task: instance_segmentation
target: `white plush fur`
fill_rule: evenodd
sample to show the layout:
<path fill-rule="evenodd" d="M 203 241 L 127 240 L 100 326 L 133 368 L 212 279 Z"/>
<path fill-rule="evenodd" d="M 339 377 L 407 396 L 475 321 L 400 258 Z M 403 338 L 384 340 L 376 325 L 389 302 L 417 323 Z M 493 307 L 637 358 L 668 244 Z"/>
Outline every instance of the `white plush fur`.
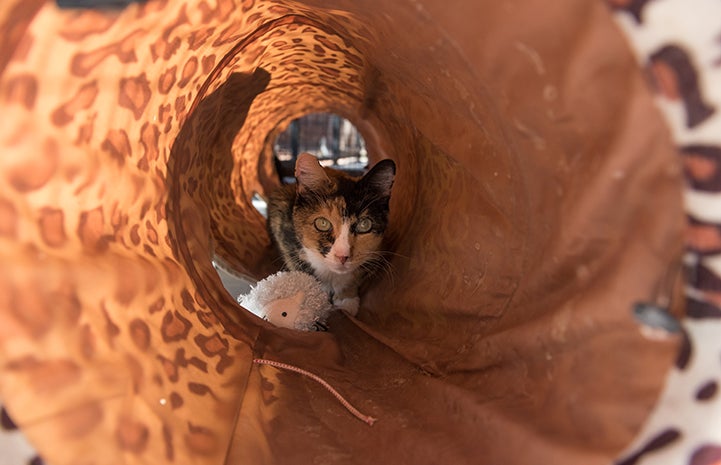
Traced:
<path fill-rule="evenodd" d="M 306 331 L 316 329 L 316 323 L 324 324 L 328 316 L 333 309 L 328 294 L 314 276 L 298 271 L 280 272 L 270 276 L 258 282 L 248 294 L 240 295 L 237 299 L 240 305 L 260 317 L 269 321 L 277 326 Z"/>

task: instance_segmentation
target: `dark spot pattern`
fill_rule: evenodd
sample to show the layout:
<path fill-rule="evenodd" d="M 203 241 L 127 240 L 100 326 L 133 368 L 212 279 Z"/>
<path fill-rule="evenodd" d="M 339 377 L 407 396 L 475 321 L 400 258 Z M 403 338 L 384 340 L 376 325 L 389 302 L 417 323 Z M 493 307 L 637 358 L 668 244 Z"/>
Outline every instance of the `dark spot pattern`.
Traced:
<path fill-rule="evenodd" d="M 680 431 L 674 428 L 668 428 L 650 439 L 637 451 L 633 453 L 621 460 L 616 462 L 616 465 L 634 465 L 646 455 L 669 446 L 680 439 L 682 435 Z"/>
<path fill-rule="evenodd" d="M 683 329 L 682 333 L 681 344 L 676 359 L 675 364 L 678 369 L 682 370 L 686 369 L 693 355 L 694 348 L 693 347 L 692 341 L 687 331 Z"/>
<path fill-rule="evenodd" d="M 696 449 L 692 454 L 688 465 L 718 465 L 721 461 L 721 445 L 717 444 L 704 444 Z"/>
<path fill-rule="evenodd" d="M 712 399 L 716 396 L 718 389 L 718 381 L 712 380 L 708 381 L 698 388 L 696 392 L 695 398 L 700 401 L 708 401 Z"/>
<path fill-rule="evenodd" d="M 116 439 L 120 449 L 136 454 L 140 454 L 147 446 L 149 435 L 149 431 L 147 427 L 131 418 L 123 416 L 121 417 L 116 430 Z"/>
<path fill-rule="evenodd" d="M 0 427 L 4 430 L 9 431 L 13 431 L 18 429 L 16 424 L 12 420 L 7 412 L 6 408 L 0 404 Z"/>
<path fill-rule="evenodd" d="M 705 101 L 699 84 L 697 71 L 687 51 L 677 45 L 671 44 L 662 47 L 650 56 L 651 72 L 654 77 L 654 81 L 663 95 L 672 100 L 681 100 L 686 112 L 686 127 L 694 128 L 712 116 L 716 109 Z"/>

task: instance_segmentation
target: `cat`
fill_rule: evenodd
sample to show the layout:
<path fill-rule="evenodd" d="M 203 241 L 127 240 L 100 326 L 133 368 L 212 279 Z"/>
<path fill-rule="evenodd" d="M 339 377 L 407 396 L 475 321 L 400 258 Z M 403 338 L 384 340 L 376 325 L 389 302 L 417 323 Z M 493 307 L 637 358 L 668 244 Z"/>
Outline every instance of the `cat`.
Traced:
<path fill-rule="evenodd" d="M 315 276 L 330 295 L 333 305 L 355 316 L 358 311 L 360 301 L 358 295 L 359 285 L 376 270 L 385 264 L 382 250 L 384 234 L 388 225 L 390 197 L 396 171 L 395 163 L 389 159 L 381 160 L 362 177 L 353 177 L 341 171 L 322 167 L 316 157 L 306 152 L 298 156 L 295 167 L 296 183 L 285 185 L 271 193 L 268 200 L 268 231 L 283 260 L 286 269 L 293 271 L 303 271 Z"/>

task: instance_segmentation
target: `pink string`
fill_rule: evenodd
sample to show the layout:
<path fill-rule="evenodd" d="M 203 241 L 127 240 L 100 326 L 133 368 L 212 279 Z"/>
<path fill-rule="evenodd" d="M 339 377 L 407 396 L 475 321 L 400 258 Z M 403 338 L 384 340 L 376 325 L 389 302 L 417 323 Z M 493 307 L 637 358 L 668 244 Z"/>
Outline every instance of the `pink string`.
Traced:
<path fill-rule="evenodd" d="M 372 426 L 377 419 L 363 414 L 354 407 L 339 393 L 328 383 L 318 376 L 312 373 L 295 366 L 270 360 L 262 359 L 254 359 L 253 363 L 267 365 L 301 374 L 319 383 L 327 390 L 336 397 L 337 400 L 353 415 L 370 426 Z"/>

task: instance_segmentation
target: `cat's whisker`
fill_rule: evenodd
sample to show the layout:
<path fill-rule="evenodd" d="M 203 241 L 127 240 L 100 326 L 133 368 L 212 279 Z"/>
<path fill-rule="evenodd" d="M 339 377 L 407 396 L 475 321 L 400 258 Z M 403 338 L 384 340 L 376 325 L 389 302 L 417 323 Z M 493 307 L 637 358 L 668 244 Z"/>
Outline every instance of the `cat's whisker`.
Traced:
<path fill-rule="evenodd" d="M 384 255 L 392 255 L 392 256 L 401 258 L 410 259 L 410 256 L 396 252 L 390 251 L 381 251 L 383 252 L 378 252 Z"/>
<path fill-rule="evenodd" d="M 386 256 L 390 253 L 383 251 L 370 251 L 366 252 L 366 256 L 370 258 L 366 260 L 380 262 L 384 266 L 391 267 L 391 263 Z"/>
<path fill-rule="evenodd" d="M 365 262 L 361 265 L 365 268 L 363 269 L 373 272 L 381 272 L 379 271 L 388 272 L 392 272 L 392 268 L 388 262 L 381 260 L 377 259 L 373 259 Z"/>
<path fill-rule="evenodd" d="M 370 276 L 371 275 L 379 276 L 382 280 L 389 282 L 391 287 L 395 287 L 395 276 L 392 270 L 384 267 L 378 268 L 372 268 L 369 272 Z"/>
<path fill-rule="evenodd" d="M 382 272 L 390 281 L 392 286 L 395 286 L 395 279 L 394 270 L 391 264 L 384 255 L 384 252 L 380 251 L 369 251 L 364 254 L 364 261 L 361 267 L 371 275 Z"/>

